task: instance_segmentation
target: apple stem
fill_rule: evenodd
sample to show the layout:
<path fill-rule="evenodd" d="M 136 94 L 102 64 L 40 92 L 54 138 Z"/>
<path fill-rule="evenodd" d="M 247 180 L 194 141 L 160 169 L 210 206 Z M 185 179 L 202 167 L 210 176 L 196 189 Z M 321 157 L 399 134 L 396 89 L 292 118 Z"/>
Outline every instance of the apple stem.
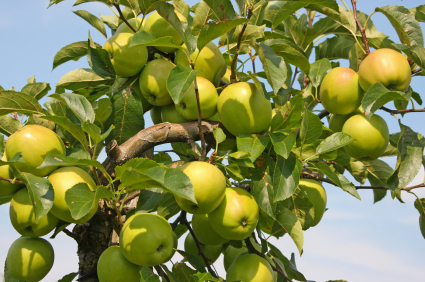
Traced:
<path fill-rule="evenodd" d="M 369 45 L 365 32 L 365 28 L 363 28 L 358 18 L 356 6 L 356 0 L 351 0 L 353 8 L 353 14 L 356 21 L 358 27 L 362 35 L 363 41 L 365 45 L 366 56 L 370 54 L 370 49 Z"/>

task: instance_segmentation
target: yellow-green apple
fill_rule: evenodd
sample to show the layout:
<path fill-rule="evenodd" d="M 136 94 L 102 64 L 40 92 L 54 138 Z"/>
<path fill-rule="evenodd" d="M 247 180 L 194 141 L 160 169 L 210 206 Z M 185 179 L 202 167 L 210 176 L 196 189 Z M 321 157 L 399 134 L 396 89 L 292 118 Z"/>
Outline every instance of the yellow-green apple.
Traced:
<path fill-rule="evenodd" d="M 209 213 L 216 209 L 220 204 L 224 197 L 226 189 L 226 179 L 222 172 L 215 166 L 206 162 L 194 161 L 181 166 L 180 168 L 189 178 L 193 187 L 197 204 L 190 201 L 179 196 L 175 195 L 175 198 L 179 206 L 188 213 L 197 214 L 202 214 Z"/>
<path fill-rule="evenodd" d="M 253 83 L 239 82 L 227 86 L 222 92 L 219 97 L 217 106 L 221 121 L 227 130 L 234 135 L 237 136 L 241 133 L 251 134 L 258 133 L 264 133 L 270 128 L 272 110 L 270 101 L 265 98 Z"/>
<path fill-rule="evenodd" d="M 299 186 L 307 195 L 307 196 L 313 205 L 314 213 L 313 223 L 312 226 L 316 226 L 322 218 L 326 208 L 327 200 L 327 195 L 325 190 L 322 185 L 318 182 L 314 180 L 308 179 L 300 179 Z"/>
<path fill-rule="evenodd" d="M 170 224 L 162 217 L 158 215 L 149 213 L 140 213 L 134 215 L 127 220 L 121 230 L 120 235 L 120 245 L 121 251 L 125 258 L 136 265 L 151 267 L 166 262 L 170 257 L 173 251 L 173 231 Z"/>
<path fill-rule="evenodd" d="M 349 114 L 345 115 L 334 114 L 330 117 L 329 124 L 329 129 L 330 129 L 334 132 L 341 132 L 344 124 L 349 118 L 355 115 L 359 114 L 363 114 L 363 113 L 360 109 L 356 109 L 355 111 Z"/>
<path fill-rule="evenodd" d="M 22 185 L 16 184 L 12 184 L 6 181 L 2 180 L 0 180 L 0 198 L 4 198 L 8 197 L 13 196 L 14 193 L 22 187 Z M 14 179 L 9 165 L 3 165 L 5 166 L 0 166 L 0 176 L 4 178 L 10 179 Z M 7 161 L 6 154 L 7 153 L 4 153 L 1 159 L 3 161 Z"/>
<path fill-rule="evenodd" d="M 43 279 L 48 274 L 52 267 L 54 262 L 54 252 L 53 248 L 49 242 L 42 238 L 22 237 L 13 242 L 8 251 L 7 256 L 7 267 L 11 276 L 16 279 L 29 282 L 37 282 Z"/>
<path fill-rule="evenodd" d="M 82 169 L 78 167 L 63 167 L 56 170 L 49 175 L 48 178 L 53 188 L 55 195 L 53 205 L 50 211 L 53 215 L 62 220 L 68 222 L 77 224 L 81 224 L 89 220 L 96 212 L 98 208 L 98 203 L 95 201 L 88 214 L 81 218 L 76 221 L 72 216 L 70 210 L 65 200 L 65 193 L 75 185 L 81 183 L 86 183 L 91 191 L 96 191 L 96 185 L 90 175 Z"/>
<path fill-rule="evenodd" d="M 268 261 L 261 257 L 256 254 L 251 254 L 246 252 L 239 255 L 229 268 L 227 272 L 226 281 L 229 282 L 243 281 L 246 282 L 273 282 L 273 271 Z"/>
<path fill-rule="evenodd" d="M 164 106 L 173 103 L 172 99 L 166 87 L 166 83 L 170 72 L 175 66 L 174 64 L 168 61 L 161 59 L 157 59 L 152 61 L 151 61 L 145 66 L 140 75 L 139 82 L 140 89 L 142 94 L 150 104 L 157 106 Z"/>
<path fill-rule="evenodd" d="M 205 69 L 196 76 L 206 78 L 213 84 L 217 85 L 221 77 L 217 78 L 220 73 L 225 65 L 225 61 L 223 56 L 219 49 L 213 42 L 209 42 L 200 52 L 198 48 L 191 54 L 190 59 L 194 65 L 195 70 Z M 179 63 L 186 66 L 190 65 L 187 48 L 184 44 L 182 48 L 176 52 L 174 63 Z"/>
<path fill-rule="evenodd" d="M 130 25 L 136 30 L 136 32 L 143 29 L 144 24 L 146 20 L 145 19 L 142 23 L 142 18 L 138 17 L 136 18 L 132 18 L 127 20 Z M 129 33 L 134 34 L 134 31 L 124 22 L 120 24 L 114 34 L 115 35 L 122 33 Z"/>
<path fill-rule="evenodd" d="M 359 160 L 373 160 L 379 158 L 385 151 L 388 145 L 389 139 L 389 130 L 385 120 L 381 117 L 375 114 L 369 119 L 363 115 L 356 115 L 349 118 L 344 124 L 342 132 L 346 133 L 353 137 L 354 141 L 345 146 L 345 151 L 351 156 Z"/>
<path fill-rule="evenodd" d="M 110 54 L 111 62 L 115 70 L 116 75 L 123 77 L 130 77 L 135 75 L 139 73 L 145 65 L 147 61 L 148 57 L 148 51 L 146 46 L 141 46 L 141 45 L 130 47 L 130 38 L 134 35 L 131 33 L 120 33 L 109 38 L 102 48 L 106 50 Z"/>
<path fill-rule="evenodd" d="M 21 153 L 26 163 L 15 163 L 14 166 L 22 172 L 28 172 L 40 177 L 44 177 L 57 168 L 55 167 L 48 167 L 41 169 L 36 169 L 41 165 L 48 154 L 62 155 L 65 156 L 66 150 L 63 142 L 57 134 L 51 130 L 45 127 L 37 125 L 26 125 L 11 135 L 8 139 L 5 146 L 6 156 L 8 160 L 11 160 L 14 155 L 19 152 Z"/>
<path fill-rule="evenodd" d="M 177 249 L 178 245 L 178 239 L 176 234 L 173 230 L 173 250 L 171 254 L 166 260 L 167 261 L 171 260 L 171 259 L 174 255 Z"/>
<path fill-rule="evenodd" d="M 162 122 L 179 123 L 185 123 L 190 121 L 188 120 L 181 115 L 174 104 L 169 104 L 171 105 L 168 105 L 161 107 L 161 118 Z"/>
<path fill-rule="evenodd" d="M 259 217 L 259 208 L 253 196 L 244 189 L 232 187 L 226 189 L 225 196 L 223 200 L 217 208 L 208 214 L 209 221 L 212 227 L 218 234 L 227 239 L 232 240 L 242 240 L 246 238 L 255 230 Z"/>
<path fill-rule="evenodd" d="M 216 121 L 220 122 L 221 121 L 218 111 L 214 114 L 214 115 L 207 119 L 209 121 Z"/>
<path fill-rule="evenodd" d="M 199 99 L 201 111 L 201 118 L 206 119 L 211 117 L 217 113 L 217 102 L 219 97 L 214 85 L 208 80 L 202 77 L 198 77 L 196 78 L 198 89 Z M 181 115 L 185 118 L 189 120 L 198 120 L 198 110 L 196 94 L 194 84 L 193 82 L 192 85 L 178 104 L 176 104 L 176 108 Z"/>
<path fill-rule="evenodd" d="M 227 271 L 230 266 L 240 254 L 248 251 L 248 249 L 245 245 L 245 242 L 243 242 L 243 246 L 241 248 L 237 248 L 230 245 L 228 246 L 224 252 L 224 254 L 223 261 L 225 270 Z M 253 245 L 257 251 L 261 252 L 261 246 L 252 239 L 250 237 L 250 240 Z"/>
<path fill-rule="evenodd" d="M 409 86 L 411 79 L 411 68 L 405 56 L 394 50 L 386 48 L 382 48 L 374 51 L 367 56 L 361 63 L 358 72 L 360 84 L 363 90 L 367 91 L 370 87 L 376 83 L 380 83 L 389 89 L 404 92 Z"/>
<path fill-rule="evenodd" d="M 144 24 L 143 28 L 145 31 L 149 31 L 153 33 L 156 38 L 168 36 L 172 36 L 173 40 L 176 45 L 181 45 L 183 42 L 183 40 L 176 30 L 163 18 L 159 14 L 159 13 L 155 11 L 148 17 Z M 156 48 L 162 52 L 169 53 L 174 52 L 178 48 L 170 47 L 165 47 L 157 46 Z M 181 22 L 187 23 L 187 19 L 179 12 L 175 10 L 176 15 Z"/>
<path fill-rule="evenodd" d="M 111 246 L 104 251 L 99 258 L 97 266 L 97 275 L 100 282 L 140 282 L 141 278 L 140 272 L 141 266 L 136 265 L 127 260 L 122 254 L 119 246 Z"/>
<path fill-rule="evenodd" d="M 207 245 L 221 245 L 229 241 L 229 240 L 222 237 L 216 232 L 214 230 L 211 226 L 208 219 L 208 215 L 206 214 L 194 214 L 192 218 L 192 227 L 195 234 L 197 238 L 202 244 Z"/>
<path fill-rule="evenodd" d="M 50 212 L 39 220 L 37 224 L 36 220 L 33 206 L 26 188 L 23 188 L 16 192 L 13 197 L 10 203 L 9 213 L 11 222 L 16 231 L 23 236 L 36 237 L 40 237 L 45 235 L 49 233 L 56 227 L 59 222 L 59 219 L 52 215 Z"/>
<path fill-rule="evenodd" d="M 156 124 L 162 123 L 162 107 L 160 106 L 154 106 L 150 111 L 150 115 L 153 123 Z"/>
<path fill-rule="evenodd" d="M 334 114 L 346 115 L 351 113 L 358 109 L 364 96 L 364 92 L 360 86 L 358 74 L 352 69 L 344 67 L 336 67 L 326 74 L 320 88 L 320 99 L 324 108 L 331 113 Z"/>
<path fill-rule="evenodd" d="M 203 252 L 211 261 L 209 261 L 210 264 L 214 263 L 217 260 L 221 253 L 222 249 L 222 245 L 205 245 L 201 244 L 201 249 Z M 199 251 L 197 247 L 196 243 L 191 234 L 192 233 L 189 233 L 186 238 L 184 244 L 184 251 L 194 256 L 205 265 L 203 258 L 199 255 Z"/>

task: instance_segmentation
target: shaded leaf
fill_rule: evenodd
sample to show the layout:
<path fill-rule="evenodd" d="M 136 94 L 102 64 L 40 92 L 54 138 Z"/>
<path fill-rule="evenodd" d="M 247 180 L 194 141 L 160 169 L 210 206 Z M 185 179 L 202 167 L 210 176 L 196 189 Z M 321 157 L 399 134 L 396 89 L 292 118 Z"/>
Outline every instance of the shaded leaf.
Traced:
<path fill-rule="evenodd" d="M 276 201 L 281 201 L 290 197 L 295 191 L 299 183 L 301 173 L 302 169 L 302 162 L 291 153 L 287 159 L 277 155 L 277 158 L 273 176 L 273 185 L 275 193 L 274 197 Z"/>
<path fill-rule="evenodd" d="M 107 38 L 106 31 L 104 24 L 100 19 L 88 12 L 84 10 L 76 10 L 78 11 L 73 11 L 74 13 L 86 21 L 97 30 L 106 38 Z"/>
<path fill-rule="evenodd" d="M 194 91 L 194 87 L 193 83 L 198 73 L 203 71 L 205 69 L 197 70 L 193 70 L 189 67 L 181 64 L 177 64 L 170 72 L 167 81 L 166 86 L 169 93 L 175 104 L 180 103 L 184 96 L 188 91 Z M 191 86 L 193 87 L 191 90 Z"/>
<path fill-rule="evenodd" d="M 328 70 L 331 70 L 332 68 L 331 64 L 328 59 L 324 58 L 325 59 L 318 60 L 312 64 L 311 64 L 309 76 L 313 86 L 317 88 L 321 83 Z"/>
<path fill-rule="evenodd" d="M 36 98 L 35 98 L 30 95 L 24 93 L 12 91 L 0 91 L 0 116 L 15 112 L 26 114 L 44 114 L 42 109 Z"/>
<path fill-rule="evenodd" d="M 25 93 L 32 96 L 38 100 L 39 100 L 45 96 L 46 94 L 47 96 L 48 91 L 51 90 L 50 84 L 44 82 L 42 83 L 30 83 L 24 86 L 21 90 L 22 93 Z"/>

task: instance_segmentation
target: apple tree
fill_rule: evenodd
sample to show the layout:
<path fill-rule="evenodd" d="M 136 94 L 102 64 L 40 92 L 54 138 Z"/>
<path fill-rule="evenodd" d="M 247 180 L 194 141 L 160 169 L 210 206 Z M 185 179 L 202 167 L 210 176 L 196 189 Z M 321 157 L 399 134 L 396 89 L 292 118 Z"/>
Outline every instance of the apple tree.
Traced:
<path fill-rule="evenodd" d="M 49 243 L 41 237 L 53 231 L 51 237 L 69 235 L 78 243 L 79 271 L 65 275 L 61 281 L 70 281 L 78 276 L 78 281 L 256 281 L 307 281 L 291 255 L 283 252 L 267 240 L 271 237 L 290 236 L 301 255 L 303 250 L 304 232 L 320 223 L 326 209 L 326 193 L 323 182 L 336 186 L 360 200 L 358 189 L 370 189 L 376 203 L 387 196 L 402 202 L 403 193 L 412 193 L 425 184 L 408 187 L 421 168 L 425 139 L 402 122 L 403 115 L 423 112 L 421 95 L 410 87 L 411 78 L 424 76 L 425 59 L 424 38 L 419 22 L 425 22 L 425 4 L 409 10 L 399 5 L 379 6 L 369 15 L 357 10 L 355 1 L 340 7 L 335 0 L 276 1 L 238 0 L 234 6 L 230 0 L 203 0 L 191 6 L 181 0 L 171 2 L 151 0 L 76 0 L 74 7 L 90 1 L 109 6 L 114 14 L 97 17 L 84 10 L 73 11 L 103 35 L 106 42 L 95 42 L 90 38 L 64 46 L 53 58 L 53 69 L 69 61 L 86 57 L 90 68 L 79 68 L 63 75 L 43 105 L 38 102 L 52 90 L 49 84 L 30 79 L 20 91 L 0 89 L 0 204 L 9 204 L 11 223 L 22 236 L 10 248 L 5 266 L 6 281 L 40 281 L 53 265 L 53 252 Z M 391 39 L 375 27 L 371 16 L 382 12 L 400 37 Z M 390 134 L 380 112 L 388 112 L 397 119 L 401 132 Z M 425 238 L 425 199 L 417 198 L 415 206 L 419 213 L 420 231 Z M 227 277 L 219 277 L 213 267 L 222 252 Z M 164 265 L 177 252 L 183 256 L 183 261 L 174 261 L 172 269 Z M 397 156 L 397 166 L 393 170 L 382 158 Z M 155 125 L 146 128 L 144 119 L 148 111 Z M 169 150 L 153 150 L 161 144 L 169 144 Z M 181 235 L 186 237 L 184 247 L 176 244 Z M 108 157 L 102 163 L 98 160 L 103 150 Z M 340 60 L 348 60 L 349 68 L 340 66 Z M 49 7 L 64 1 L 50 0 Z M 352 176 L 358 183 L 349 182 L 347 175 Z"/>

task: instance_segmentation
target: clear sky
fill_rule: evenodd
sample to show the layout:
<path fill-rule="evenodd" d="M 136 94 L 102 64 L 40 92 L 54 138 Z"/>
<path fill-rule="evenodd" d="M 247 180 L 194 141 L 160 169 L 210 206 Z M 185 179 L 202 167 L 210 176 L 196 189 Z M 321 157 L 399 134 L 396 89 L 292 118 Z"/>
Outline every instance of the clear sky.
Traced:
<path fill-rule="evenodd" d="M 372 191 L 364 190 L 359 191 L 362 201 L 358 200 L 336 187 L 325 185 L 328 197 L 328 209 L 319 225 L 305 232 L 304 252 L 301 258 L 297 253 L 295 246 L 288 236 L 272 241 L 279 246 L 282 252 L 289 257 L 291 252 L 295 252 L 298 269 L 310 280 L 319 282 L 334 279 L 344 279 L 350 282 L 404 281 L 415 282 L 424 281 L 423 252 L 425 243 L 418 226 L 418 213 L 413 206 L 414 197 L 402 192 L 405 205 L 388 197 L 374 205 Z M 112 15 L 111 11 L 103 4 L 94 2 L 72 7 L 74 0 L 67 0 L 46 10 L 49 0 L 37 1 L 5 1 L 0 10 L 0 33 L 2 40 L 0 47 L 0 85 L 7 90 L 13 86 L 18 91 L 25 85 L 27 78 L 36 75 L 37 82 L 50 82 L 52 89 L 64 74 L 74 69 L 88 66 L 85 57 L 76 62 L 71 61 L 52 70 L 53 57 L 61 47 L 74 42 L 86 40 L 89 30 L 95 42 L 103 45 L 106 40 L 101 34 L 72 12 L 83 8 L 94 14 Z M 78 271 L 77 244 L 63 233 L 55 239 L 50 241 L 54 247 L 56 257 L 53 269 L 43 281 L 56 281 L 68 273 Z M 9 247 L 19 236 L 9 222 L 8 205 L 2 205 L 0 209 L 0 264 L 3 264 Z M 410 8 L 423 4 L 422 0 L 358 0 L 358 9 L 369 14 L 377 7 L 384 6 L 389 4 L 404 5 Z M 415 131 L 425 135 L 425 130 L 423 124 L 424 114 L 414 113 L 406 115 L 401 121 Z M 392 40 L 399 42 L 397 35 L 387 19 L 380 14 L 375 14 L 372 19 L 379 30 L 390 36 Z M 391 133 L 400 131 L 396 120 L 381 110 L 379 114 L 387 121 Z M 420 78 L 413 78 L 411 85 L 424 99 L 425 80 Z M 422 169 L 412 184 L 418 184 L 424 182 L 424 174 Z M 217 268 L 221 275 L 225 275 L 221 263 L 222 257 L 218 259 Z M 395 158 L 387 158 L 386 161 L 394 168 Z M 418 196 L 425 197 L 425 190 L 416 189 Z M 147 126 L 153 125 L 149 115 L 145 115 Z M 183 243 L 180 239 L 179 248 L 183 248 Z M 193 5 L 195 1 L 190 0 L 188 5 Z M 346 61 L 342 65 L 347 66 Z"/>

